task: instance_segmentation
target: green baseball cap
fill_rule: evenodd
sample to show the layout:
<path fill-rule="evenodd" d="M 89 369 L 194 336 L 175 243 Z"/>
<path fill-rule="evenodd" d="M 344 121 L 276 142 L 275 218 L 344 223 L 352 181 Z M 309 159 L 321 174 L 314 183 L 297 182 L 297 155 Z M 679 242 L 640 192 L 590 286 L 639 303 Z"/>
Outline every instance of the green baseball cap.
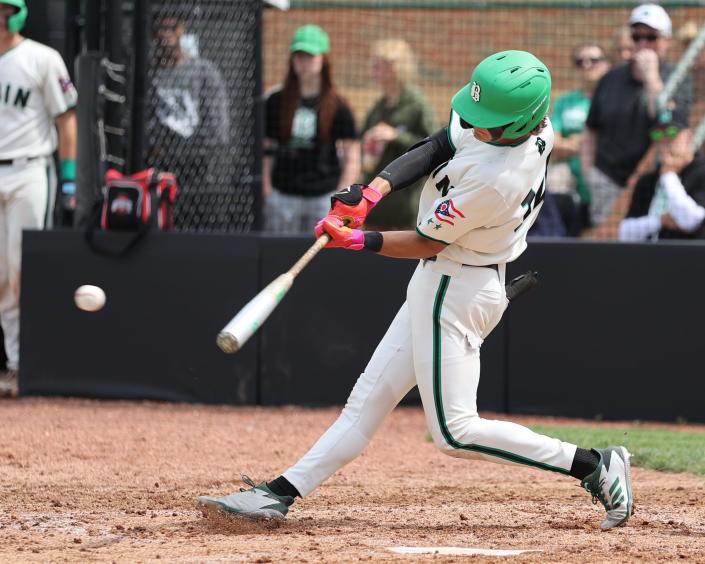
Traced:
<path fill-rule="evenodd" d="M 313 55 L 318 55 L 330 52 L 330 43 L 328 34 L 320 27 L 316 25 L 306 25 L 297 29 L 293 36 L 289 50 L 291 52 L 301 51 Z"/>

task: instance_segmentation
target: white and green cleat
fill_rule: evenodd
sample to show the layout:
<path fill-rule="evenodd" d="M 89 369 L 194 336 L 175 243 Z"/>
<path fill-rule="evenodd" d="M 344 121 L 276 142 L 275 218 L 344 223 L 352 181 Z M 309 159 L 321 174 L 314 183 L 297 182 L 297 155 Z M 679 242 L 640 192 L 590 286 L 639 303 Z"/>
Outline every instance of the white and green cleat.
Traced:
<path fill-rule="evenodd" d="M 294 498 L 289 496 L 280 496 L 271 491 L 265 481 L 257 485 L 249 478 L 243 475 L 242 480 L 251 487 L 248 489 L 242 488 L 239 492 L 222 497 L 202 496 L 198 497 L 198 505 L 201 509 L 210 510 L 215 510 L 252 519 L 262 519 L 266 520 L 273 519 L 284 519 L 288 511 L 288 507 L 294 502 Z"/>
<path fill-rule="evenodd" d="M 597 468 L 589 475 L 582 480 L 581 485 L 592 495 L 593 503 L 600 501 L 608 513 L 600 528 L 605 530 L 624 525 L 632 514 L 633 504 L 632 488 L 630 470 L 630 454 L 624 446 L 614 446 L 603 449 L 592 449 L 600 458 Z"/>

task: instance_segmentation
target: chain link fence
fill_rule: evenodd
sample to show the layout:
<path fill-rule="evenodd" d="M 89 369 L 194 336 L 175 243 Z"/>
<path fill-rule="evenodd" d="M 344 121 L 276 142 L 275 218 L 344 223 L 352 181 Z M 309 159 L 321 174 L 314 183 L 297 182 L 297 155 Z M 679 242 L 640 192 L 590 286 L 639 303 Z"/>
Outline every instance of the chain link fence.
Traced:
<path fill-rule="evenodd" d="M 547 219 L 558 219 L 559 223 L 533 233 L 587 238 L 618 239 L 621 220 L 627 212 L 636 179 L 659 164 L 653 150 L 647 151 L 632 170 L 629 180 L 622 183 L 617 201 L 590 190 L 580 166 L 578 154 L 591 96 L 598 77 L 633 57 L 635 50 L 628 21 L 638 2 L 603 2 L 501 1 L 483 2 L 455 1 L 433 2 L 411 0 L 390 2 L 296 0 L 289 11 L 267 10 L 264 15 L 263 63 L 265 91 L 281 83 L 287 71 L 289 43 L 296 29 L 306 24 L 317 24 L 328 32 L 331 43 L 330 57 L 337 87 L 351 107 L 362 138 L 363 163 L 366 149 L 365 134 L 372 109 L 386 94 L 375 68 L 379 40 L 394 38 L 404 41 L 413 51 L 418 70 L 414 83 L 433 109 L 438 127 L 447 122 L 451 97 L 466 82 L 473 67 L 492 52 L 508 49 L 530 50 L 547 64 L 553 76 L 552 119 L 566 142 L 553 152 L 548 185 L 552 193 L 539 218 L 545 228 Z M 672 37 L 665 59 L 676 64 L 705 21 L 705 7 L 699 2 L 663 2 L 672 21 Z M 687 120 L 694 128 L 705 115 L 705 57 L 699 56 L 685 74 L 685 82 L 676 84 L 675 95 L 692 88 Z M 619 145 L 650 145 L 636 130 L 634 136 Z M 600 206 L 604 197 L 605 219 L 594 222 L 595 208 Z M 699 232 L 680 233 L 684 236 L 699 236 Z M 705 192 L 697 203 L 705 207 Z"/>
<path fill-rule="evenodd" d="M 258 0 L 138 0 L 122 2 L 125 57 L 129 63 L 129 110 L 134 117 L 136 97 L 143 96 L 143 119 L 133 120 L 128 135 L 133 152 L 130 166 L 155 166 L 176 172 L 180 186 L 175 219 L 179 230 L 241 232 L 262 228 L 262 159 L 275 161 L 284 153 L 298 166 L 311 166 L 293 150 L 291 140 L 270 139 L 279 131 L 282 115 L 271 116 L 262 100 L 283 87 L 291 62 L 290 45 L 296 29 L 312 23 L 324 29 L 330 40 L 329 58 L 332 81 L 349 108 L 361 159 L 348 171 L 342 162 L 351 154 L 336 144 L 340 178 L 353 173 L 354 180 L 366 180 L 393 154 L 368 143 L 376 108 L 390 102 L 374 60 L 393 60 L 382 51 L 392 45 L 406 44 L 415 70 L 406 82 L 418 92 L 428 112 L 426 126 L 442 127 L 448 119 L 450 98 L 468 79 L 472 68 L 488 54 L 505 49 L 530 50 L 546 63 L 553 76 L 552 118 L 566 143 L 553 153 L 548 185 L 564 236 L 617 239 L 622 218 L 630 207 L 631 190 L 640 174 L 653 170 L 659 161 L 653 150 L 646 151 L 633 170 L 626 187 L 599 227 L 591 221 L 590 210 L 602 196 L 591 192 L 581 174 L 578 153 L 592 93 L 600 74 L 625 64 L 635 49 L 627 21 L 637 2 L 502 1 L 485 2 L 404 0 L 400 1 L 294 0 L 286 11 L 262 5 Z M 665 59 L 676 65 L 705 22 L 705 7 L 698 1 L 663 2 L 672 21 L 673 35 Z M 686 88 L 692 91 L 687 120 L 695 129 L 705 114 L 705 55 L 695 57 L 674 90 L 676 96 Z M 278 220 L 297 207 L 316 207 L 286 199 L 264 197 L 264 215 Z M 398 152 L 414 141 L 405 124 L 393 124 L 400 134 Z M 132 47 L 135 29 L 145 35 L 147 48 L 138 52 Z M 419 193 L 410 190 L 394 206 L 414 206 Z M 135 25 L 135 6 L 147 5 L 147 21 Z M 292 129 L 307 124 L 293 115 Z M 144 71 L 133 63 L 143 56 Z M 642 137 L 633 142 L 649 145 Z M 541 220 L 549 216 L 545 205 Z M 277 145 L 288 144 L 285 153 Z M 271 209 L 275 199 L 280 209 Z M 273 188 L 265 183 L 266 194 Z"/>
<path fill-rule="evenodd" d="M 260 174 L 260 146 L 258 109 L 260 92 L 259 41 L 259 1 L 198 0 L 177 2 L 151 2 L 151 17 L 149 29 L 151 50 L 147 68 L 145 116 L 145 164 L 176 173 L 179 184 L 179 192 L 175 213 L 175 228 L 184 231 L 250 231 L 257 219 L 256 207 Z"/>
<path fill-rule="evenodd" d="M 129 174 L 149 166 L 176 173 L 179 186 L 174 219 L 176 231 L 201 232 L 246 232 L 259 227 L 261 183 L 261 68 L 260 64 L 261 8 L 260 0 L 135 0 L 131 1 L 101 0 L 84 5 L 87 51 L 79 61 L 93 60 L 91 76 L 83 76 L 84 109 L 83 134 L 79 142 L 84 159 L 99 162 L 98 167 L 86 164 L 82 192 L 86 196 L 77 216 L 77 225 L 90 220 L 92 204 L 99 196 L 98 189 L 108 166 Z M 112 70 L 125 67 L 124 98 L 105 95 L 117 90 Z"/>

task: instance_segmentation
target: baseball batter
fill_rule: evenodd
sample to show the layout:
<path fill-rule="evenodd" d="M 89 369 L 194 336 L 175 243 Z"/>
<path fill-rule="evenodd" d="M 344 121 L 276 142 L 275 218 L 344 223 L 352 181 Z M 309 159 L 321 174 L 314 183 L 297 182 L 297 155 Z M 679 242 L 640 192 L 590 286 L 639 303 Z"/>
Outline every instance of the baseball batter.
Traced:
<path fill-rule="evenodd" d="M 298 462 L 276 479 L 224 497 L 200 497 L 200 505 L 248 517 L 283 518 L 296 497 L 308 495 L 336 471 L 363 451 L 385 417 L 414 385 L 418 385 L 430 433 L 439 449 L 448 455 L 530 466 L 578 478 L 595 499 L 599 499 L 608 513 L 601 526 L 604 530 L 626 523 L 633 507 L 628 451 L 623 446 L 588 450 L 532 431 L 514 423 L 483 419 L 477 414 L 476 397 L 480 373 L 480 349 L 484 339 L 499 322 L 507 304 L 504 284 L 506 263 L 514 260 L 526 249 L 526 234 L 538 215 L 544 197 L 546 169 L 553 144 L 553 130 L 547 117 L 552 83 L 548 68 L 534 56 L 524 51 L 504 51 L 486 58 L 476 67 L 469 82 L 453 98 L 449 126 L 426 139 L 386 167 L 368 186 L 355 185 L 334 196 L 331 211 L 316 227 L 317 236 L 326 231 L 332 238 L 329 246 L 354 250 L 367 249 L 391 257 L 421 259 L 407 289 L 407 298 L 355 386 L 339 418 Z M 422 193 L 416 231 L 373 232 L 357 230 L 371 208 L 390 191 L 401 189 L 429 173 Z"/>
<path fill-rule="evenodd" d="M 77 96 L 59 52 L 19 35 L 27 17 L 26 0 L 0 0 L 0 318 L 4 334 L 8 373 L 0 385 L 0 394 L 16 394 L 16 373 L 19 363 L 19 305 L 21 242 L 22 229 L 41 229 L 51 224 L 56 188 L 56 176 L 52 156 L 57 147 L 57 129 L 62 189 L 67 194 L 74 192 L 76 146 L 76 124 L 73 110 Z"/>

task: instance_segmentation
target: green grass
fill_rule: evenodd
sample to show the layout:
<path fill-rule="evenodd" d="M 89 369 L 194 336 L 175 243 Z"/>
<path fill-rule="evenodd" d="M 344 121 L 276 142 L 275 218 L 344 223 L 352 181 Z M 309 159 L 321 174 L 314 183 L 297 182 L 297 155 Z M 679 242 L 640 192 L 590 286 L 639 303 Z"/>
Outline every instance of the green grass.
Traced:
<path fill-rule="evenodd" d="M 586 427 L 571 427 L 540 425 L 530 427 L 533 431 L 576 444 L 585 448 L 599 448 L 611 445 L 625 445 L 632 454 L 632 465 L 666 472 L 687 472 L 705 476 L 705 433 L 633 426 L 624 428 Z"/>

